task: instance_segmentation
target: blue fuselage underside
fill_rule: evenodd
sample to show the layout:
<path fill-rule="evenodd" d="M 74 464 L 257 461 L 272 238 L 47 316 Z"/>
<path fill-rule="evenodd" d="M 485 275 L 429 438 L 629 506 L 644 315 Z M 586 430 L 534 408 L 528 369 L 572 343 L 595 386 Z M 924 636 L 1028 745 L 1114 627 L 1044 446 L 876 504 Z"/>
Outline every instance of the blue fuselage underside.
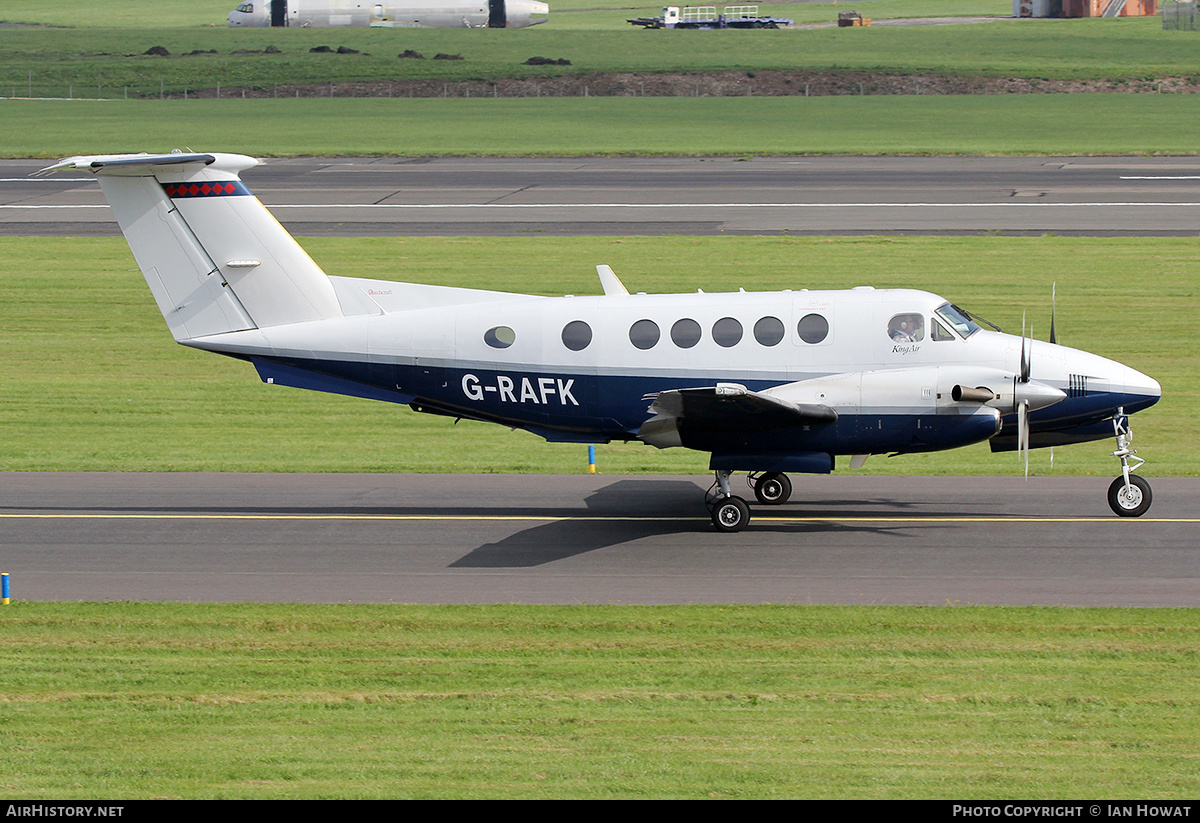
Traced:
<path fill-rule="evenodd" d="M 648 416 L 649 396 L 662 390 L 714 385 L 713 378 L 547 373 L 431 365 L 380 364 L 331 360 L 311 361 L 253 357 L 253 362 L 264 382 L 404 404 L 421 411 L 492 422 L 524 429 L 553 441 L 596 443 L 632 439 Z M 932 451 L 983 442 L 995 434 L 994 425 L 977 416 L 939 413 L 932 402 L 927 409 L 876 409 L 840 410 L 837 421 L 771 428 L 708 429 L 681 427 L 683 446 L 713 452 L 867 454 Z M 1132 394 L 1095 392 L 1069 398 L 1030 414 L 1031 431 L 1057 431 L 1089 426 L 1110 418 L 1119 406 L 1129 414 L 1152 405 L 1158 398 Z M 750 390 L 762 391 L 783 381 L 738 380 Z M 1015 414 L 1003 417 L 1003 432 L 1015 431 Z"/>

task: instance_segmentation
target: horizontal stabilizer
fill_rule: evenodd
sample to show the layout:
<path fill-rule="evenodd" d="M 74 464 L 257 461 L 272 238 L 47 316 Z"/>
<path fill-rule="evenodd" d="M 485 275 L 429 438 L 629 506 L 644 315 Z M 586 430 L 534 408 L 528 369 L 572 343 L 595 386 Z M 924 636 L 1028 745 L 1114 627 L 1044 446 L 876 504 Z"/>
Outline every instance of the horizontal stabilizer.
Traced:
<path fill-rule="evenodd" d="M 101 169 L 132 168 L 145 168 L 192 164 L 210 165 L 216 161 L 216 155 L 175 152 L 168 154 L 152 155 L 143 153 L 139 154 L 98 156 L 78 156 L 65 159 L 54 165 L 36 172 L 39 176 L 70 168 L 83 171 L 97 171 Z"/>

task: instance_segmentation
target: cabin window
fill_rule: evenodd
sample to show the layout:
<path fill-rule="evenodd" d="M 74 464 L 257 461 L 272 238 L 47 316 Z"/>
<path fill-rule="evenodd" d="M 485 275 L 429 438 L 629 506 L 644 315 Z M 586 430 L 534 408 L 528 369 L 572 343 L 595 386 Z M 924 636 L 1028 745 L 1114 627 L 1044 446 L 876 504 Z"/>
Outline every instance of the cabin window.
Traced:
<path fill-rule="evenodd" d="M 581 351 L 589 345 L 592 339 L 592 330 L 586 322 L 577 320 L 569 323 L 562 330 L 562 342 L 569 349 L 573 351 Z"/>
<path fill-rule="evenodd" d="M 507 348 L 515 342 L 515 334 L 514 330 L 506 326 L 498 326 L 490 329 L 484 334 L 484 340 L 487 345 L 493 348 L 502 349 Z"/>
<path fill-rule="evenodd" d="M 893 316 L 888 325 L 888 335 L 894 342 L 903 343 L 919 342 L 924 339 L 924 317 L 918 313 L 906 313 Z"/>
<path fill-rule="evenodd" d="M 715 342 L 722 347 L 732 347 L 741 341 L 743 331 L 741 323 L 733 318 L 728 317 L 717 320 L 713 327 L 712 335 Z"/>
<path fill-rule="evenodd" d="M 785 330 L 784 324 L 778 318 L 771 316 L 766 316 L 757 321 L 754 327 L 754 337 L 763 346 L 774 346 L 781 342 L 784 336 Z"/>
<path fill-rule="evenodd" d="M 807 344 L 817 344 L 822 342 L 827 338 L 830 328 L 828 320 L 820 314 L 810 313 L 801 318 L 797 325 L 798 336 Z"/>
<path fill-rule="evenodd" d="M 670 335 L 676 346 L 686 349 L 693 347 L 700 341 L 702 333 L 699 323 L 691 319 L 685 318 L 676 322 L 672 327 Z"/>
<path fill-rule="evenodd" d="M 648 350 L 656 345 L 660 337 L 660 331 L 658 326 L 653 320 L 643 319 L 634 323 L 629 332 L 629 339 L 636 348 L 643 350 Z"/>

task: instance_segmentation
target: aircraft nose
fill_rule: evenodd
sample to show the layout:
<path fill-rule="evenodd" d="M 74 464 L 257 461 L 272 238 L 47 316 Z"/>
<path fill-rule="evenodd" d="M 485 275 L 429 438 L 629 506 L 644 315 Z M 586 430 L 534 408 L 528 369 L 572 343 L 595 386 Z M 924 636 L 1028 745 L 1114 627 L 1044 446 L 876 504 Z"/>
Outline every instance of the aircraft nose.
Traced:
<path fill-rule="evenodd" d="M 506 6 L 510 24 L 514 27 L 537 25 L 548 21 L 549 7 L 547 3 L 534 0 L 508 0 Z"/>
<path fill-rule="evenodd" d="M 1158 381 L 1130 367 L 1125 367 L 1124 383 L 1126 393 L 1137 397 L 1141 400 L 1140 406 L 1144 408 L 1154 404 L 1161 398 L 1161 387 Z"/>

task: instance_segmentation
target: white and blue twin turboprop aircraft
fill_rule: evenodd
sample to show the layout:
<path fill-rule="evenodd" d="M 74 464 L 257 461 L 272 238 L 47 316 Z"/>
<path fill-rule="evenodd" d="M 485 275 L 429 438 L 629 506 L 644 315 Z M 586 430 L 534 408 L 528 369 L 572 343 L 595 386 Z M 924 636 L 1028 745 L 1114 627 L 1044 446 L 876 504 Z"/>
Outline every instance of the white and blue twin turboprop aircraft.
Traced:
<path fill-rule="evenodd" d="M 74 169 L 96 175 L 174 338 L 185 345 L 250 361 L 268 383 L 407 404 L 417 411 L 504 424 L 556 442 L 600 443 L 637 440 L 661 448 L 677 446 L 709 452 L 716 481 L 705 499 L 717 530 L 738 531 L 750 521 L 747 503 L 729 490 L 731 473 L 745 471 L 761 505 L 785 503 L 792 492 L 788 472 L 829 473 L 841 454 L 856 468 L 871 454 L 927 452 L 989 441 L 994 450 L 1022 450 L 1038 448 L 1116 437 L 1121 473 L 1109 487 L 1109 504 L 1119 516 L 1141 516 L 1152 502 L 1149 484 L 1131 471 L 1143 463 L 1130 448 L 1129 415 L 1157 403 L 1162 390 L 1155 380 L 1117 362 L 1071 348 L 1032 340 L 981 327 L 970 313 L 931 293 L 913 290 L 793 290 L 765 293 L 630 294 L 607 266 L 597 266 L 604 295 L 549 297 L 325 275 L 238 177 L 258 161 L 241 155 L 178 153 L 71 157 L 46 170 Z"/>

